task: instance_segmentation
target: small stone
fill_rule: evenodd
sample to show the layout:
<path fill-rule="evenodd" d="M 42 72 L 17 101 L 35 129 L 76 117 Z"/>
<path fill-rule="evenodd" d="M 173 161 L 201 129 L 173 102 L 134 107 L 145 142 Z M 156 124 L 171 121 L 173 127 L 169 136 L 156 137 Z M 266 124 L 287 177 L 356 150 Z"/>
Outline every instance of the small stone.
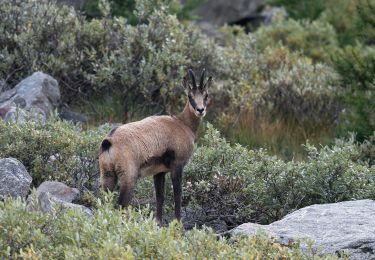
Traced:
<path fill-rule="evenodd" d="M 39 208 L 43 213 L 47 213 L 51 211 L 53 209 L 62 210 L 66 210 L 71 209 L 78 210 L 83 212 L 87 215 L 89 216 L 93 216 L 93 212 L 88 208 L 84 206 L 67 202 L 59 199 L 51 195 L 50 193 L 46 192 L 40 192 L 37 197 L 38 198 L 38 202 Z"/>
<path fill-rule="evenodd" d="M 62 201 L 70 203 L 78 197 L 80 193 L 78 189 L 69 187 L 63 183 L 55 181 L 45 181 L 38 187 L 36 191 L 38 195 L 44 192 L 48 193 L 53 197 Z"/>

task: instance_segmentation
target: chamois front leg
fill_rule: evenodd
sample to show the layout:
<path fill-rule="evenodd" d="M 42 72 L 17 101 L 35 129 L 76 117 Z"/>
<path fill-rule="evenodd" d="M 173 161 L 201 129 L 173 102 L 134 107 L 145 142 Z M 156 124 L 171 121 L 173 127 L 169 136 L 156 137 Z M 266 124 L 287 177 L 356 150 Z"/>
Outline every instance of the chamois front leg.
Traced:
<path fill-rule="evenodd" d="M 138 177 L 138 173 L 136 168 L 132 166 L 128 165 L 129 166 L 123 167 L 124 170 L 120 172 L 119 179 L 120 192 L 118 204 L 124 208 L 127 207 L 130 203 L 136 183 Z"/>
<path fill-rule="evenodd" d="M 181 218 L 181 213 L 182 193 L 182 178 L 183 166 L 176 166 L 171 173 L 172 182 L 173 186 L 174 197 L 175 205 L 175 218 L 178 220 L 182 219 Z"/>
<path fill-rule="evenodd" d="M 161 227 L 162 223 L 163 207 L 164 202 L 165 190 L 165 172 L 163 172 L 153 176 L 154 180 L 155 193 L 156 199 L 156 221 Z"/>

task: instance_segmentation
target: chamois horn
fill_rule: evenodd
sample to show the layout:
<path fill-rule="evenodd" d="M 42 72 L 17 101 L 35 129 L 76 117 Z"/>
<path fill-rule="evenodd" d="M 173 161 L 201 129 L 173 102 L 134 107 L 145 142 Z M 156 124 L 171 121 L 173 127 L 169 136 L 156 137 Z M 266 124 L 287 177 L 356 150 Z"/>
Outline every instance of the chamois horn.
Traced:
<path fill-rule="evenodd" d="M 194 72 L 190 69 L 189 68 L 188 72 L 191 80 L 193 84 L 193 89 L 197 89 L 197 88 Z"/>

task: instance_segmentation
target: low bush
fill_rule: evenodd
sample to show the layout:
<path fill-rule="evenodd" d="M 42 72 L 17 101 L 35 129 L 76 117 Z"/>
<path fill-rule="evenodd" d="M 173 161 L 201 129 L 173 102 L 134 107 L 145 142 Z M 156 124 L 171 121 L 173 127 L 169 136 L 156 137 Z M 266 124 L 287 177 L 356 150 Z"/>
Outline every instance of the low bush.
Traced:
<path fill-rule="evenodd" d="M 365 43 L 373 43 L 374 35 L 374 16 L 375 0 L 328 0 L 324 1 L 320 0 L 304 0 L 300 1 L 296 0 L 267 0 L 271 5 L 282 6 L 284 7 L 291 18 L 297 20 L 319 21 L 330 24 L 334 28 L 339 44 L 343 46 L 350 44 L 354 44 L 359 40 Z"/>
<path fill-rule="evenodd" d="M 83 7 L 83 11 L 87 17 L 92 18 L 99 18 L 103 16 L 103 12 L 101 6 L 103 3 L 109 5 L 110 9 L 109 12 L 111 16 L 118 17 L 122 17 L 126 18 L 129 23 L 135 25 L 138 21 L 137 17 L 134 13 L 136 4 L 136 0 L 110 0 L 106 2 L 102 0 L 86 0 Z M 171 13 L 176 15 L 180 20 L 193 19 L 194 17 L 191 12 L 202 3 L 198 0 L 191 0 L 185 1 L 183 5 L 178 1 L 174 0 L 162 0 L 160 1 L 152 1 L 153 9 L 157 9 L 160 8 L 160 5 L 167 5 L 171 7 Z"/>
<path fill-rule="evenodd" d="M 305 20 L 300 21 L 296 20 L 288 19 L 289 20 L 277 21 L 268 26 L 261 27 L 254 33 L 254 37 L 257 39 L 259 47 L 263 50 L 267 47 L 272 46 L 284 46 L 294 52 L 300 52 L 309 57 L 315 62 L 321 62 L 330 63 L 330 56 L 338 47 L 337 37 L 334 28 L 329 23 L 318 20 L 312 22 Z"/>
<path fill-rule="evenodd" d="M 94 258 L 129 259 L 142 259 L 146 258 L 159 259 L 232 259 L 236 258 L 247 259 L 273 258 L 284 259 L 290 258 L 301 259 L 320 259 L 312 252 L 303 252 L 296 243 L 285 247 L 271 241 L 262 236 L 250 237 L 234 237 L 229 240 L 217 236 L 209 229 L 198 230 L 194 229 L 185 233 L 181 224 L 173 222 L 167 227 L 159 228 L 147 210 L 137 211 L 133 209 L 122 210 L 115 210 L 110 203 L 99 201 L 97 209 L 92 217 L 76 211 L 69 211 L 62 214 L 58 209 L 47 214 L 28 210 L 25 202 L 18 200 L 0 201 L 0 258 L 57 259 L 90 259 Z"/>
<path fill-rule="evenodd" d="M 285 7 L 287 12 L 292 18 L 297 19 L 305 19 L 314 20 L 319 17 L 321 13 L 326 9 L 325 3 L 328 1 L 322 0 L 267 0 L 268 3 L 272 5 Z"/>
<path fill-rule="evenodd" d="M 308 205 L 364 198 L 374 198 L 375 168 L 368 166 L 366 162 L 360 159 L 372 154 L 369 149 L 363 149 L 367 153 L 361 154 L 362 149 L 354 142 L 352 138 L 346 141 L 339 141 L 332 147 L 319 148 L 306 144 L 307 160 L 299 162 L 291 161 L 285 162 L 276 157 L 270 155 L 264 150 L 249 150 L 239 145 L 230 145 L 213 127 L 209 127 L 200 147 L 195 151 L 192 161 L 187 167 L 186 176 L 188 194 L 193 202 L 201 207 L 206 208 L 211 216 L 219 216 L 228 223 L 241 223 L 250 221 L 254 222 L 267 223 L 277 220 L 294 210 Z"/>
<path fill-rule="evenodd" d="M 359 44 L 355 46 L 348 46 L 336 53 L 334 60 L 335 61 L 334 65 L 336 69 L 341 76 L 341 81 L 346 93 L 342 98 L 343 102 L 347 108 L 346 112 L 342 115 L 343 121 L 341 128 L 342 132 L 352 131 L 357 133 L 358 139 L 362 141 L 370 136 L 375 128 L 375 103 L 373 103 L 375 87 L 375 80 L 373 76 L 375 72 L 375 48 Z"/>
<path fill-rule="evenodd" d="M 375 198 L 375 171 L 372 145 L 371 140 L 358 146 L 352 139 L 337 142 L 334 146 L 318 149 L 311 145 L 306 145 L 307 160 L 298 162 L 294 161 L 286 162 L 274 156 L 270 156 L 265 150 L 249 150 L 240 145 L 230 145 L 210 124 L 185 171 L 184 178 L 184 204 L 203 209 L 208 218 L 224 220 L 231 226 L 250 221 L 265 223 L 277 220 L 294 210 L 312 204 L 366 198 Z M 46 180 L 57 180 L 78 188 L 98 195 L 98 174 L 97 151 L 101 140 L 109 130 L 109 126 L 103 126 L 97 129 L 83 130 L 78 126 L 52 119 L 43 126 L 29 121 L 22 126 L 0 122 L 0 158 L 15 157 L 23 163 L 32 176 L 34 185 Z M 137 184 L 134 205 L 154 204 L 152 178 L 144 178 Z M 167 209 L 172 209 L 172 190 L 167 188 Z"/>
<path fill-rule="evenodd" d="M 0 78 L 4 78 L 12 86 L 35 71 L 40 70 L 50 74 L 58 80 L 64 101 L 83 108 L 93 107 L 97 110 L 109 111 L 104 113 L 117 113 L 112 118 L 123 121 L 131 120 L 137 105 L 155 113 L 175 112 L 182 108 L 184 101 L 180 98 L 183 91 L 180 81 L 189 66 L 198 72 L 204 67 L 214 76 L 215 82 L 210 90 L 212 101 L 210 105 L 211 117 L 217 119 L 219 125 L 224 129 L 235 126 L 242 112 L 255 109 L 263 112 L 257 116 L 273 125 L 275 117 L 286 114 L 291 122 L 280 124 L 294 126 L 287 130 L 293 135 L 299 135 L 297 146 L 313 136 L 319 136 L 320 127 L 309 127 L 316 124 L 316 118 L 324 118 L 323 123 L 319 121 L 319 125 L 332 126 L 328 122 L 336 122 L 338 107 L 334 100 L 338 92 L 335 72 L 328 66 L 313 62 L 327 59 L 327 54 L 335 44 L 335 35 L 327 24 L 319 22 L 304 22 L 286 21 L 260 30 L 253 35 L 239 32 L 231 27 L 221 45 L 203 35 L 195 25 L 187 21 L 181 22 L 173 13 L 173 1 L 154 1 L 138 0 L 134 2 L 136 24 L 130 26 L 123 17 L 113 18 L 107 15 L 97 19 L 86 20 L 84 16 L 65 6 L 61 8 L 48 0 L 36 1 L 30 0 L 16 2 L 5 0 L 0 0 L 0 48 Z M 103 92 L 112 101 L 111 95 L 121 102 L 116 102 L 114 109 L 108 109 L 108 104 L 92 97 L 104 97 Z M 246 126 L 242 126 L 248 136 L 258 135 Z M 297 129 L 306 129 L 309 134 L 302 135 Z M 100 113 L 93 112 L 97 119 L 101 117 Z M 319 47 L 323 42 L 327 47 Z M 280 95 L 282 102 L 277 102 Z M 306 123 L 310 117 L 312 122 Z M 88 105 L 83 107 L 83 101 Z M 312 128 L 315 132 L 310 134 Z"/>
<path fill-rule="evenodd" d="M 110 126 L 105 126 L 95 129 L 84 131 L 80 126 L 56 119 L 51 119 L 44 125 L 35 122 L 29 121 L 22 125 L 10 124 L 0 120 L 0 158 L 13 157 L 21 161 L 25 166 L 33 178 L 33 185 L 37 186 L 42 182 L 48 180 L 55 180 L 64 182 L 68 185 L 72 185 L 82 190 L 97 190 L 98 172 L 98 167 L 97 158 L 99 145 L 102 139 L 109 130 Z"/>
<path fill-rule="evenodd" d="M 15 84 L 21 79 L 38 70 L 48 73 L 58 80 L 62 93 L 63 101 L 69 102 L 77 98 L 77 94 L 86 95 L 100 92 L 111 91 L 121 96 L 144 102 L 152 102 L 166 110 L 177 103 L 175 96 L 183 91 L 177 87 L 180 83 L 175 79 L 181 79 L 187 67 L 198 68 L 212 68 L 212 43 L 207 39 L 190 23 L 181 23 L 174 15 L 170 14 L 170 6 L 160 3 L 155 7 L 153 1 L 138 0 L 135 4 L 135 12 L 138 23 L 134 26 L 126 24 L 126 20 L 122 18 L 113 18 L 106 17 L 89 21 L 83 16 L 67 6 L 59 7 L 54 3 L 46 0 L 38 1 L 29 0 L 16 2 L 7 0 L 0 0 L 0 15 L 1 19 L 0 28 L 0 78 L 6 79 L 8 83 Z"/>
<path fill-rule="evenodd" d="M 338 124 L 341 107 L 338 101 L 342 92 L 339 87 L 339 75 L 329 66 L 321 63 L 313 64 L 310 59 L 300 54 L 291 52 L 288 48 L 284 47 L 267 48 L 260 53 L 256 50 L 256 42 L 252 36 L 239 33 L 234 40 L 221 50 L 223 58 L 220 65 L 223 81 L 219 82 L 221 85 L 214 98 L 213 105 L 218 101 L 225 105 L 216 118 L 220 127 L 227 135 L 243 144 L 262 146 L 269 144 L 275 153 L 289 158 L 299 151 L 298 147 L 308 140 L 322 142 L 324 137 L 331 137 L 333 130 Z M 219 94 L 220 100 L 215 97 L 220 90 L 226 92 L 226 98 Z M 283 142 L 263 142 L 259 144 L 259 140 L 279 140 Z M 284 151 L 284 145 L 288 151 Z"/>

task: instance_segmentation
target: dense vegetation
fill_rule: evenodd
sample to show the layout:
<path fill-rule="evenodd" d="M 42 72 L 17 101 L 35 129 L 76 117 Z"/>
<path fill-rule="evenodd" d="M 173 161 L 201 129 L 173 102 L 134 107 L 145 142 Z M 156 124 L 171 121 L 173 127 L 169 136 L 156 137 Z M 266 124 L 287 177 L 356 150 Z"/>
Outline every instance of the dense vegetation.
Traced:
<path fill-rule="evenodd" d="M 185 232 L 180 223 L 174 222 L 167 227 L 159 228 L 149 213 L 136 211 L 131 208 L 125 211 L 115 210 L 110 203 L 99 201 L 97 211 L 93 217 L 89 217 L 81 212 L 72 211 L 63 213 L 59 210 L 46 214 L 27 210 L 25 203 L 18 200 L 7 200 L 0 203 L 0 257 L 8 259 L 115 259 L 258 259 L 266 258 L 279 259 L 320 259 L 315 252 L 302 252 L 296 244 L 284 247 L 260 236 L 252 238 L 244 237 L 235 237 L 229 241 L 216 235 L 210 230 L 205 229 L 201 230 L 196 229 Z"/>
<path fill-rule="evenodd" d="M 305 161 L 297 162 L 293 161 L 285 162 L 263 150 L 249 150 L 240 145 L 231 145 L 209 124 L 207 130 L 184 174 L 184 204 L 196 207 L 219 219 L 226 221 L 231 226 L 250 221 L 269 223 L 279 219 L 294 210 L 308 205 L 364 198 L 375 198 L 375 190 L 374 143 L 369 141 L 362 144 L 355 143 L 353 139 L 339 140 L 331 147 L 323 147 L 319 149 L 309 144 L 305 146 L 307 157 Z M 97 145 L 110 127 L 105 126 L 95 129 L 83 130 L 79 127 L 56 119 L 48 121 L 45 126 L 30 121 L 22 126 L 0 122 L 1 142 L 0 157 L 14 157 L 22 161 L 32 176 L 35 187 L 45 180 L 60 180 L 85 192 L 99 194 L 98 188 Z M 134 203 L 141 201 L 149 201 L 153 196 L 152 180 L 146 178 L 139 183 Z M 171 202 L 172 193 L 169 189 L 168 194 Z"/>
<path fill-rule="evenodd" d="M 25 202 L 8 200 L 0 202 L 0 257 L 86 258 L 105 256 L 117 258 L 273 258 L 310 258 L 294 246 L 286 248 L 260 237 L 229 240 L 217 237 L 209 230 L 194 230 L 184 233 L 181 225 L 174 222 L 166 228 L 158 228 L 150 216 L 147 204 L 153 201 L 152 179 L 143 179 L 138 185 L 133 205 L 142 209 L 121 211 L 112 209 L 111 194 L 100 194 L 98 187 L 97 147 L 111 126 L 107 124 L 99 126 L 102 122 L 125 122 L 154 113 L 178 112 L 184 103 L 183 92 L 179 82 L 188 67 L 199 70 L 205 66 L 215 79 L 210 95 L 208 121 L 198 145 L 184 176 L 184 206 L 204 213 L 207 219 L 219 219 L 232 227 L 244 222 L 270 223 L 301 207 L 313 204 L 365 198 L 375 199 L 375 104 L 374 100 L 375 72 L 375 4 L 374 0 L 342 1 L 303 1 L 269 0 L 270 4 L 285 6 L 290 18 L 275 16 L 272 24 L 248 34 L 243 28 L 226 26 L 221 29 L 221 37 L 217 39 L 207 38 L 190 20 L 190 11 L 197 2 L 187 0 L 185 7 L 172 0 L 88 1 L 85 10 L 88 17 L 66 6 L 60 7 L 46 0 L 0 1 L 0 78 L 11 86 L 37 70 L 48 73 L 58 80 L 64 102 L 92 116 L 89 126 L 74 125 L 53 117 L 43 125 L 30 121 L 21 126 L 0 121 L 0 158 L 15 157 L 23 163 L 33 178 L 33 187 L 46 180 L 58 180 L 82 190 L 80 202 L 95 209 L 94 217 L 90 218 L 78 212 L 42 214 L 28 211 Z M 168 190 L 167 207 L 171 206 L 172 191 Z"/>
<path fill-rule="evenodd" d="M 194 24 L 185 20 L 189 15 L 181 15 L 179 20 L 174 14 L 181 12 L 185 13 L 197 3 L 193 1 L 187 1 L 187 7 L 181 6 L 178 1 L 125 1 L 123 7 L 117 7 L 117 1 L 94 1 L 101 14 L 89 20 L 69 7 L 58 7 L 49 1 L 15 1 L 1 0 L 0 77 L 12 85 L 36 70 L 41 70 L 54 76 L 60 84 L 64 101 L 93 116 L 92 124 L 101 121 L 127 121 L 153 113 L 177 112 L 183 106 L 182 89 L 179 82 L 188 67 L 199 70 L 205 66 L 216 79 L 211 90 L 210 120 L 233 141 L 256 147 L 266 147 L 285 158 L 300 157 L 302 152 L 299 146 L 308 140 L 312 143 L 330 143 L 333 137 L 355 131 L 360 141 L 371 135 L 374 128 L 373 112 L 374 108 L 373 95 L 374 81 L 373 14 L 367 10 L 375 5 L 370 1 L 348 1 L 348 10 L 357 10 L 353 21 L 342 20 L 343 26 L 330 15 L 334 1 L 319 5 L 325 11 L 319 11 L 319 15 L 308 16 L 309 12 L 299 11 L 300 4 L 291 2 L 271 1 L 275 4 L 284 4 L 291 15 L 290 19 L 275 17 L 271 25 L 248 34 L 238 27 L 223 28 L 221 40 L 208 39 Z M 348 43 L 342 40 L 350 29 L 338 30 L 346 27 L 355 28 L 356 33 L 350 39 L 359 39 Z M 127 16 L 125 3 L 130 4 L 133 17 L 131 22 L 119 15 Z M 299 16 L 295 16 L 291 10 L 298 11 Z M 292 18 L 303 18 L 308 20 L 293 20 Z M 111 10 L 122 11 L 120 15 Z M 366 33 L 359 28 L 366 28 Z"/>

